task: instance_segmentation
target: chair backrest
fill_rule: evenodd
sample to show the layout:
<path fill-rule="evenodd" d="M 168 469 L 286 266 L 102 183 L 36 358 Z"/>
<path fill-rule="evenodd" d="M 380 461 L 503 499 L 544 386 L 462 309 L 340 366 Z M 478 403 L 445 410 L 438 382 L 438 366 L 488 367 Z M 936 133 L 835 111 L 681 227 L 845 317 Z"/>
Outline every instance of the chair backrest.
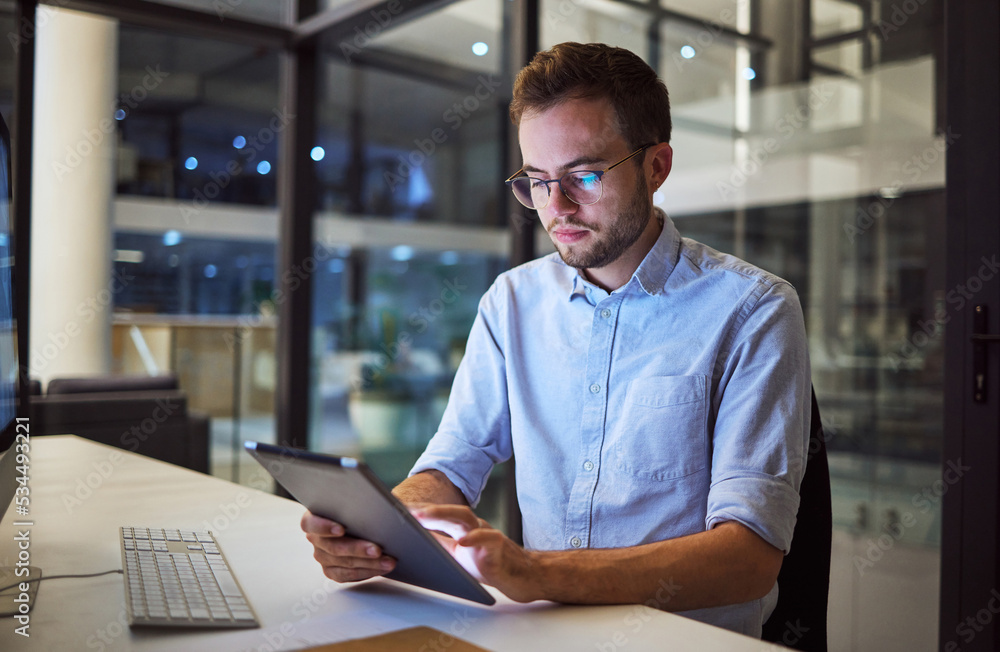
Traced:
<path fill-rule="evenodd" d="M 832 517 L 830 479 L 825 438 L 815 394 L 813 390 L 808 456 L 806 468 L 800 489 L 800 502 L 790 550 L 784 559 L 778 578 L 779 595 L 777 605 L 763 628 L 762 640 L 783 644 L 793 649 L 820 652 L 827 652 L 827 612 L 830 576 Z"/>
<path fill-rule="evenodd" d="M 112 375 L 70 378 L 55 378 L 49 381 L 46 393 L 52 395 L 145 391 L 167 391 L 179 389 L 178 377 L 174 374 L 164 374 L 155 376 L 125 375 Z"/>

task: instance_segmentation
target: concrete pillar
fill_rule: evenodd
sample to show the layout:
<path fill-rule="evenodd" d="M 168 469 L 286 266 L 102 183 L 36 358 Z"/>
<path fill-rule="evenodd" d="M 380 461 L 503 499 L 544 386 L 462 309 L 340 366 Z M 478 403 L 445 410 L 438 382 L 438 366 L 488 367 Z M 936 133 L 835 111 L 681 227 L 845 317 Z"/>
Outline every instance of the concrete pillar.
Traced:
<path fill-rule="evenodd" d="M 113 116 L 117 81 L 118 21 L 43 5 L 38 9 L 32 203 L 33 207 L 29 373 L 45 382 L 53 377 L 107 373 L 110 368 L 110 324 L 117 284 L 111 277 L 111 214 L 114 189 L 114 157 L 117 135 Z"/>

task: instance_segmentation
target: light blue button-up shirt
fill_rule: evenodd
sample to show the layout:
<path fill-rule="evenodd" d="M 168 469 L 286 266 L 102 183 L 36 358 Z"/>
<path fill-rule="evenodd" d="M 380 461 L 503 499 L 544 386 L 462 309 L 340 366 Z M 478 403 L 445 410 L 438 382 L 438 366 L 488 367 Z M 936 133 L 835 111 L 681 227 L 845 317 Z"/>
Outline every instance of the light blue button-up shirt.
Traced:
<path fill-rule="evenodd" d="M 516 482 L 526 548 L 545 550 L 634 546 L 701 532 L 727 520 L 741 523 L 781 550 L 789 550 L 799 500 L 798 489 L 805 465 L 810 413 L 810 374 L 802 310 L 791 284 L 741 260 L 682 237 L 666 215 L 661 235 L 629 281 L 611 294 L 595 286 L 553 253 L 501 274 L 483 296 L 440 428 L 410 473 L 440 469 L 475 507 L 494 464 L 516 455 Z M 777 598 L 777 586 L 765 598 L 745 604 L 687 612 L 689 616 L 757 637 Z"/>

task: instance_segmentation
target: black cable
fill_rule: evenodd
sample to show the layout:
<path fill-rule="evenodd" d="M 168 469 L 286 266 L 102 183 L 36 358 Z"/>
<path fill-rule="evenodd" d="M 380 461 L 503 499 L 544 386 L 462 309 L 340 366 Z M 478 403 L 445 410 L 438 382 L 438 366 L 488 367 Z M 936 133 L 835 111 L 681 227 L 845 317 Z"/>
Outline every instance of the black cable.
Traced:
<path fill-rule="evenodd" d="M 120 574 L 124 573 L 122 569 L 116 569 L 112 570 L 88 574 L 70 574 L 47 576 L 20 581 L 0 588 L 0 594 L 10 589 L 17 587 L 22 583 L 26 583 L 39 582 L 45 580 L 69 578 L 85 578 L 96 577 L 115 573 Z"/>

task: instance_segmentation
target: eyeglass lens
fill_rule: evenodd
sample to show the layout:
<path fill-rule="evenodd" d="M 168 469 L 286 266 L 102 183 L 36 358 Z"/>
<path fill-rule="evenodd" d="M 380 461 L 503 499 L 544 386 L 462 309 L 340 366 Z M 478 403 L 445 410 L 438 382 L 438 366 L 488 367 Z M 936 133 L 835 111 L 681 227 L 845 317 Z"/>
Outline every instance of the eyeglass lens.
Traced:
<path fill-rule="evenodd" d="M 540 208 L 545 206 L 550 199 L 553 185 L 561 185 L 563 191 L 570 200 L 580 205 L 587 205 L 595 203 L 600 200 L 602 193 L 602 182 L 599 175 L 589 171 L 569 172 L 561 178 L 559 184 L 547 183 L 527 177 L 520 177 L 513 180 L 510 185 L 518 199 L 528 208 Z"/>

